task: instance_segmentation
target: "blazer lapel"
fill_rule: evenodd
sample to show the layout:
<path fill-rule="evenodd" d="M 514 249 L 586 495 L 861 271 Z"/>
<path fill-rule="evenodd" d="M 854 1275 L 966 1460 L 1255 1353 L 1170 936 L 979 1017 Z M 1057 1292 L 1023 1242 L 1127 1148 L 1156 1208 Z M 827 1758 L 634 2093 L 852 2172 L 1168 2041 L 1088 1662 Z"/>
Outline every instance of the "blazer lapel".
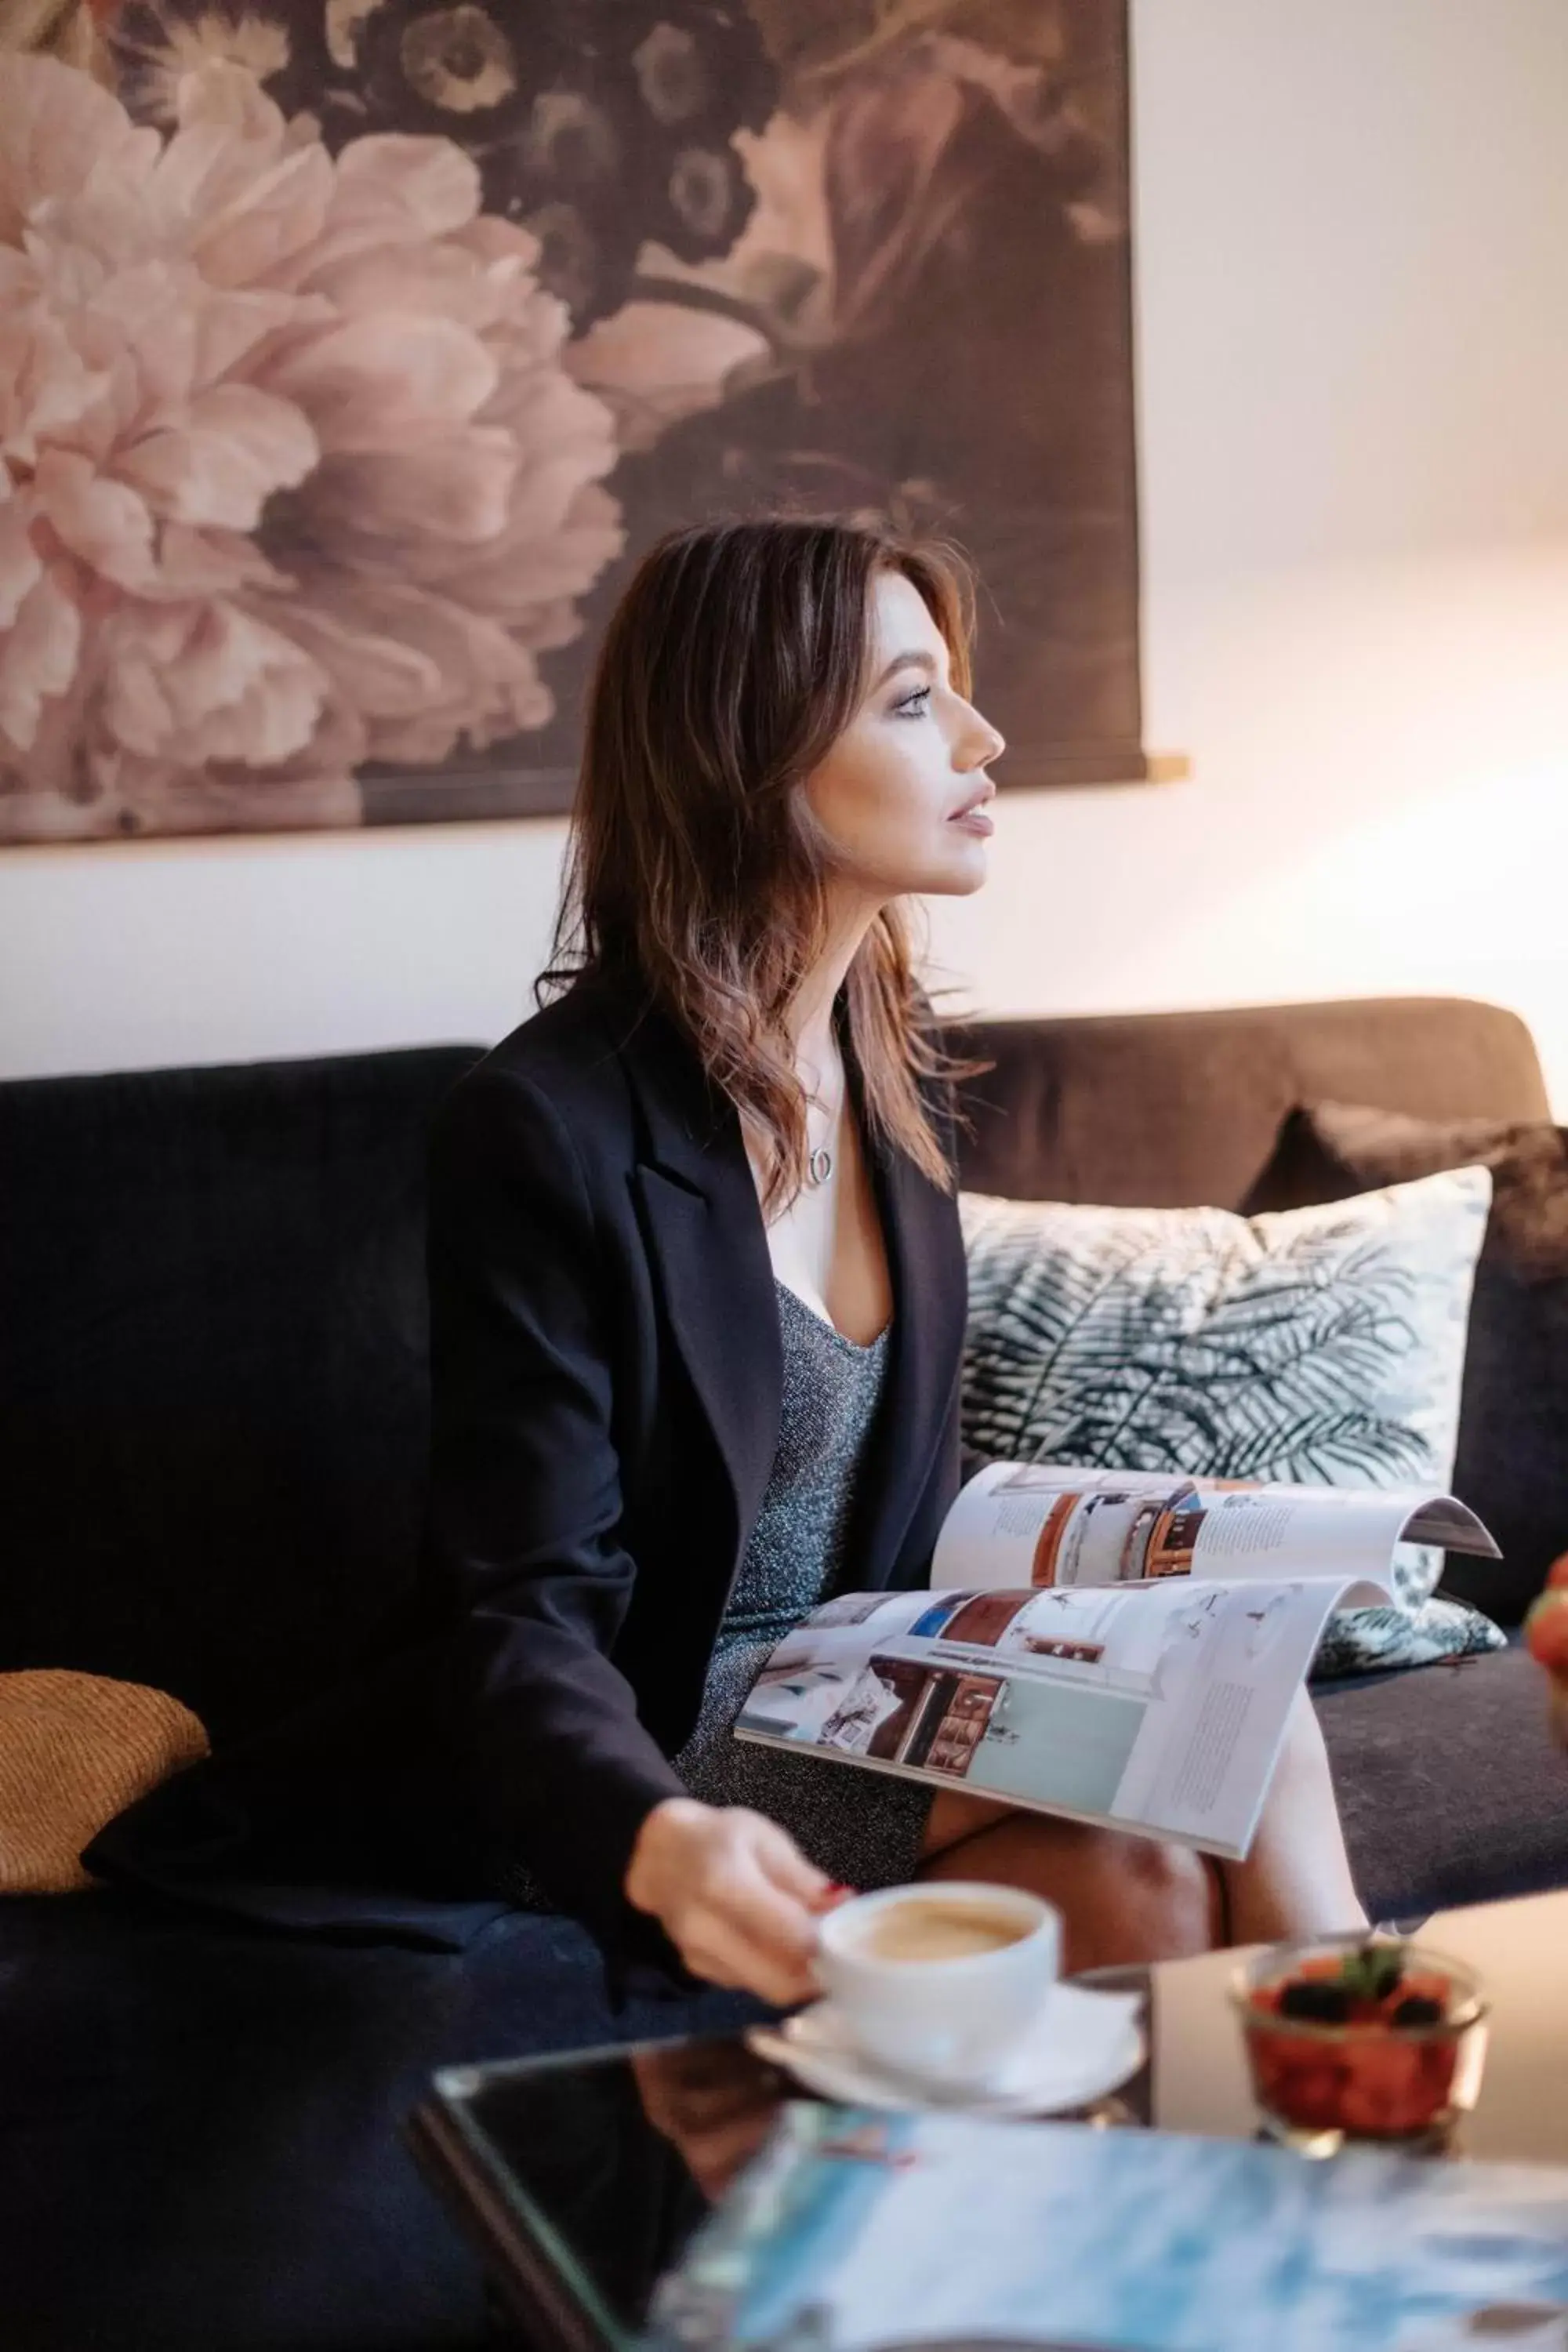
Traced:
<path fill-rule="evenodd" d="M 893 1580 L 910 1525 L 939 1448 L 945 1441 L 963 1357 L 967 1280 L 961 1230 L 952 1198 L 932 1184 L 902 1151 L 886 1145 L 871 1149 L 872 1177 L 889 1254 L 894 1312 L 885 1389 L 861 1468 L 858 1502 L 850 1525 L 846 1565 L 851 1586 L 879 1587 Z M 858 1113 L 860 1107 L 858 1073 L 848 1064 Z"/>
<path fill-rule="evenodd" d="M 672 1332 L 726 1466 L 734 1498 L 739 1542 L 755 1521 L 777 1446 L 784 1366 L 772 1262 L 738 1115 L 726 1096 L 710 1087 L 694 1049 L 663 1013 L 644 1008 L 617 1046 L 644 1120 L 645 1143 L 634 1177 Z M 894 1315 L 884 1394 L 863 1464 L 846 1565 L 851 1585 L 871 1587 L 889 1581 L 946 1427 L 963 1342 L 965 1277 L 961 1237 L 952 1202 L 892 1146 L 868 1146 L 871 1174 L 889 1256 Z M 862 1136 L 866 1134 L 861 1078 L 845 1038 L 847 1077 Z"/>
<path fill-rule="evenodd" d="M 728 1097 L 710 1087 L 694 1049 L 663 1014 L 649 1011 L 619 1050 L 643 1118 L 646 1141 L 633 1176 L 672 1333 L 723 1460 L 733 1493 L 739 1540 L 756 1517 L 776 1449 L 782 1399 L 782 1349 L 771 1257 L 738 1116 Z"/>

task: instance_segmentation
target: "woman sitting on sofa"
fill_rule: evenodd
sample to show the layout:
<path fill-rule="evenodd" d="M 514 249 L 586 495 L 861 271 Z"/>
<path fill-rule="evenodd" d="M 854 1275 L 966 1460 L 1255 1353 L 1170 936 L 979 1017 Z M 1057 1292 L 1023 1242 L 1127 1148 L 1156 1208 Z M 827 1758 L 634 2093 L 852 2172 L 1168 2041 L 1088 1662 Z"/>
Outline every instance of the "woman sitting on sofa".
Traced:
<path fill-rule="evenodd" d="M 594 681 L 569 872 L 544 1004 L 458 1085 L 440 1114 L 431 1162 L 432 1555 L 458 1604 L 447 1706 L 502 1883 L 525 1901 L 536 1885 L 621 1951 L 678 1956 L 696 1976 L 787 2002 L 806 1995 L 816 1918 L 840 1888 L 952 1875 L 1026 1885 L 1062 1906 L 1070 1968 L 1362 1925 L 1314 1716 L 1302 1700 L 1248 1861 L 1216 1866 L 1189 1851 L 737 1743 L 730 1727 L 767 1647 L 808 1608 L 836 1591 L 920 1585 L 959 1481 L 958 1389 L 966 1303 L 945 1065 L 912 973 L 905 901 L 982 887 L 999 735 L 970 702 L 966 596 L 949 559 L 856 527 L 781 520 L 694 528 L 665 541 L 641 564 L 610 625 Z"/>

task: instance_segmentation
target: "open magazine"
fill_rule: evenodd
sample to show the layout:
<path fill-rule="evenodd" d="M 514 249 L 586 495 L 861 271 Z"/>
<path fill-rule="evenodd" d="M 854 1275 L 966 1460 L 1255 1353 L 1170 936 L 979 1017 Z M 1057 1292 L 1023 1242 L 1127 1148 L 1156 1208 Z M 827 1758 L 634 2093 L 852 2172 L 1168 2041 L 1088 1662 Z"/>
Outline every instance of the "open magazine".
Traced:
<path fill-rule="evenodd" d="M 736 1737 L 1080 1820 L 1156 1833 L 1233 1860 L 1245 1855 L 1258 1822 L 1292 1703 L 1335 1606 L 1387 1600 L 1394 1548 L 1405 1539 L 1495 1558 L 1499 1549 L 1475 1515 L 1450 1496 L 1409 1486 L 1371 1491 L 994 1463 L 967 1483 L 942 1525 L 928 1590 L 847 1594 L 817 1607 L 773 1650 L 737 1720 Z"/>

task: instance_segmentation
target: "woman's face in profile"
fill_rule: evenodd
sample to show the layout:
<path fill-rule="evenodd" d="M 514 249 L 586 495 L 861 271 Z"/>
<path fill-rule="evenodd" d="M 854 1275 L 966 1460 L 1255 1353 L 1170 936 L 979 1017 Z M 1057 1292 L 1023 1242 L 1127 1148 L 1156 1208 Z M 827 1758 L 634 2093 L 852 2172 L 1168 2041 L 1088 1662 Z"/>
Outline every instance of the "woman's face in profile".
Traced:
<path fill-rule="evenodd" d="M 900 572 L 881 572 L 872 583 L 868 687 L 854 719 L 803 787 L 809 805 L 831 845 L 837 875 L 880 903 L 908 893 L 966 895 L 987 878 L 988 803 L 994 789 L 984 771 L 1005 748 L 1001 736 L 952 685 L 946 642 L 915 585 Z"/>

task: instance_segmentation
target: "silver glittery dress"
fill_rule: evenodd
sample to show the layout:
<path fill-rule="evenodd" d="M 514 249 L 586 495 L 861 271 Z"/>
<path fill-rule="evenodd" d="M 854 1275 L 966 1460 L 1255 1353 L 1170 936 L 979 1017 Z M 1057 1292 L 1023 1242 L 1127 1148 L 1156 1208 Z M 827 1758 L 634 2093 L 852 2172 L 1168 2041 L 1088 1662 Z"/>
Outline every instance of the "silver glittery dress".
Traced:
<path fill-rule="evenodd" d="M 698 1726 L 673 1763 L 693 1794 L 708 1803 L 745 1805 L 781 1822 L 812 1860 L 837 1881 L 863 1888 L 901 1882 L 913 1874 L 931 1801 L 929 1793 L 909 1783 L 734 1739 L 732 1723 L 773 1646 L 813 1606 L 854 1585 L 852 1562 L 846 1576 L 844 1544 L 857 1479 L 885 1381 L 889 1331 L 863 1347 L 848 1339 L 775 1277 L 784 1363 L 780 1428 L 772 1471 L 716 1641 Z"/>
<path fill-rule="evenodd" d="M 849 1340 L 775 1277 L 784 1372 L 779 1433 L 770 1475 L 717 1637 L 697 1727 L 673 1763 L 692 1794 L 708 1803 L 744 1805 L 782 1823 L 810 1859 L 837 1882 L 864 1890 L 909 1880 L 919 1858 L 931 1797 L 918 1785 L 738 1740 L 732 1735 L 734 1720 L 768 1654 L 786 1631 L 818 1602 L 854 1586 L 853 1564 L 844 1560 L 844 1544 L 857 1478 L 884 1384 L 889 1330 L 865 1347 Z M 492 1871 L 497 1891 L 522 1909 L 553 1908 L 528 1869 L 508 1859 Z"/>

